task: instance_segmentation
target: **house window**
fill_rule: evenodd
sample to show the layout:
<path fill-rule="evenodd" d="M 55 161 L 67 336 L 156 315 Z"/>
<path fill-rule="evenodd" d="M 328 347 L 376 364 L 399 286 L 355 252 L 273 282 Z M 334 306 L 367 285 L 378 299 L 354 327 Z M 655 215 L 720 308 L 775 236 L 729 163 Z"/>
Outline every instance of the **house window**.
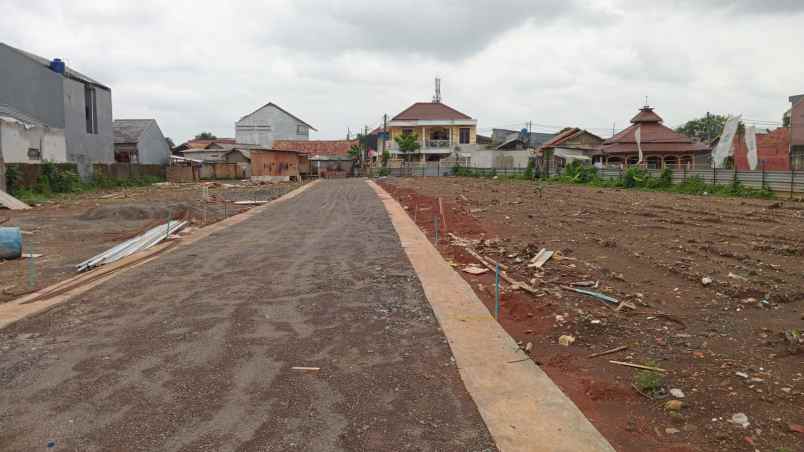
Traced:
<path fill-rule="evenodd" d="M 85 84 L 84 94 L 85 92 L 85 105 L 86 127 L 87 134 L 98 134 L 97 104 L 95 88 Z"/>
<path fill-rule="evenodd" d="M 413 128 L 403 128 L 402 130 L 402 134 L 405 135 L 411 135 L 415 132 L 413 132 Z"/>
<path fill-rule="evenodd" d="M 297 126 L 297 135 L 305 135 L 307 132 L 307 128 L 305 125 L 299 124 Z"/>
<path fill-rule="evenodd" d="M 462 144 L 469 144 L 470 142 L 470 128 L 460 128 L 459 131 L 459 143 Z"/>
<path fill-rule="evenodd" d="M 29 161 L 30 160 L 41 160 L 41 150 L 39 149 L 33 148 L 29 148 L 27 153 Z"/>

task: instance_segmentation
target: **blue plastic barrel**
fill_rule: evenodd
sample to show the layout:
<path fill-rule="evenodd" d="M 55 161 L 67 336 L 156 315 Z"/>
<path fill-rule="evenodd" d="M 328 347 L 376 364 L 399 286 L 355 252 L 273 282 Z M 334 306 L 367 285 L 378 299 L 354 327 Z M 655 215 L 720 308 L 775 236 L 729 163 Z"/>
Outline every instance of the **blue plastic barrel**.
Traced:
<path fill-rule="evenodd" d="M 20 229 L 17 227 L 0 227 L 0 259 L 7 259 L 7 260 L 20 258 L 22 251 L 22 239 Z"/>

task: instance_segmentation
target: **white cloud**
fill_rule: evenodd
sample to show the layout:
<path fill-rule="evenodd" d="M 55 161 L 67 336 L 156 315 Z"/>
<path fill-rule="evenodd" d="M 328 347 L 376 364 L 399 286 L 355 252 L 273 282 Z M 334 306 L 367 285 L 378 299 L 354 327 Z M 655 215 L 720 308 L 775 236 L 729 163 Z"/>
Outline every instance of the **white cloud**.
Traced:
<path fill-rule="evenodd" d="M 707 112 L 743 113 L 753 119 L 778 120 L 787 107 L 786 96 L 804 91 L 799 81 L 804 64 L 797 56 L 804 32 L 800 25 L 804 10 L 799 1 L 757 2 L 725 0 L 664 2 L 650 5 L 634 0 L 599 0 L 412 1 L 408 2 L 283 0 L 265 2 L 143 1 L 83 2 L 0 0 L 0 28 L 5 42 L 48 57 L 63 57 L 75 68 L 113 87 L 115 117 L 157 117 L 165 133 L 179 142 L 205 129 L 222 136 L 232 136 L 234 120 L 271 100 L 319 128 L 318 138 L 342 137 L 348 128 L 377 125 L 384 113 L 395 114 L 410 103 L 430 99 L 434 75 L 442 76 L 445 102 L 477 118 L 483 130 L 496 126 L 520 127 L 529 120 L 546 125 L 580 125 L 604 134 L 615 120 L 621 128 L 647 97 L 671 126 Z"/>

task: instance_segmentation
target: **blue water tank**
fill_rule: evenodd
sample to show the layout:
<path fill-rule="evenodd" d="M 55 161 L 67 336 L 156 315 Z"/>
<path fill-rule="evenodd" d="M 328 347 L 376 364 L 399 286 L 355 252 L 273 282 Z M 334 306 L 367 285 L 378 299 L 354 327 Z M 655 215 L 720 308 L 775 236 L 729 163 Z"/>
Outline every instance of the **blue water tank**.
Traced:
<path fill-rule="evenodd" d="M 66 69 L 66 65 L 65 65 L 64 61 L 58 58 L 56 58 L 51 61 L 50 65 L 50 69 L 57 73 L 62 74 L 64 74 Z"/>
<path fill-rule="evenodd" d="M 0 227 L 0 259 L 7 259 L 7 260 L 20 258 L 22 253 L 22 240 L 20 228 L 16 227 Z"/>

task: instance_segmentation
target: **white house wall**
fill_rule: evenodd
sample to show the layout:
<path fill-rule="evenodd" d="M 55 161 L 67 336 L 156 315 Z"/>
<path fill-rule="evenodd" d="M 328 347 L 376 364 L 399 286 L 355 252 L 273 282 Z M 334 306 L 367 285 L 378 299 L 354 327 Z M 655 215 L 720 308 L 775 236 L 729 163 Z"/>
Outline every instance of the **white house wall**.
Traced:
<path fill-rule="evenodd" d="M 144 130 L 137 144 L 139 163 L 144 164 L 158 164 L 163 165 L 168 164 L 171 153 L 169 146 L 161 130 L 154 121 Z"/>
<path fill-rule="evenodd" d="M 469 151 L 471 158 L 470 165 L 474 167 L 483 168 L 526 168 L 531 154 L 525 150 L 513 150 L 507 151 L 499 150 L 478 150 Z"/>
<path fill-rule="evenodd" d="M 305 124 L 272 105 L 268 105 L 243 118 L 235 124 L 236 143 L 253 144 L 271 148 L 274 140 L 309 140 L 309 129 Z M 304 132 L 300 134 L 296 132 L 299 125 L 304 126 Z"/>
<path fill-rule="evenodd" d="M 20 123 L 0 121 L 0 150 L 4 163 L 40 163 L 44 161 L 52 161 L 58 163 L 67 162 L 65 135 L 63 129 L 53 129 L 45 127 L 32 127 L 28 128 Z M 41 153 L 41 159 L 30 159 L 28 153 L 29 149 L 38 149 Z"/>

